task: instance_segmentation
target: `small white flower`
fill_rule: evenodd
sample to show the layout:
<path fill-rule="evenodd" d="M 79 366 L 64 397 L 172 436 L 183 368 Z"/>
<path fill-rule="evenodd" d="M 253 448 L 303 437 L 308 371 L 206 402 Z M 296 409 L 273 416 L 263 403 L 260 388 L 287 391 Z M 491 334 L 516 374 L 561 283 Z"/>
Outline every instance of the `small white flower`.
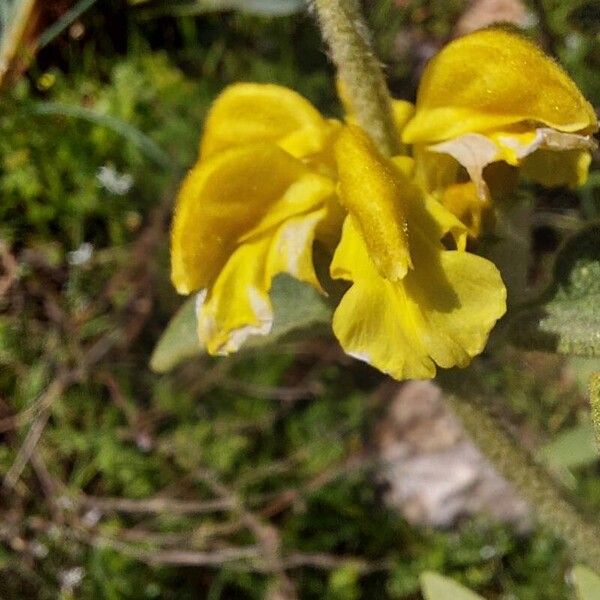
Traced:
<path fill-rule="evenodd" d="M 582 36 L 576 33 L 570 33 L 565 36 L 565 45 L 571 50 L 578 50 L 582 46 L 583 40 Z"/>
<path fill-rule="evenodd" d="M 74 503 L 72 499 L 65 495 L 61 495 L 63 496 L 58 497 L 56 501 L 57 505 L 61 508 L 67 510 L 72 510 L 74 507 Z"/>
<path fill-rule="evenodd" d="M 33 555 L 38 558 L 44 558 L 48 556 L 49 551 L 47 546 L 36 541 L 35 541 L 30 544 L 30 549 Z"/>
<path fill-rule="evenodd" d="M 101 520 L 102 514 L 97 508 L 93 508 L 85 513 L 81 519 L 83 524 L 89 527 L 93 527 Z"/>
<path fill-rule="evenodd" d="M 88 242 L 84 242 L 75 250 L 68 253 L 67 258 L 70 265 L 75 266 L 79 266 L 84 264 L 90 260 L 93 254 L 94 248 L 92 244 Z"/>
<path fill-rule="evenodd" d="M 490 545 L 484 545 L 480 550 L 480 555 L 483 560 L 489 560 L 498 554 L 497 550 L 494 546 Z"/>
<path fill-rule="evenodd" d="M 98 170 L 96 176 L 99 183 L 104 189 L 113 194 L 119 195 L 123 195 L 130 191 L 134 183 L 133 177 L 127 173 L 119 174 L 113 166 L 109 165 L 103 165 Z"/>
<path fill-rule="evenodd" d="M 84 575 L 84 571 L 82 567 L 74 567 L 60 572 L 59 576 L 62 587 L 64 591 L 71 590 L 80 584 L 82 580 Z"/>

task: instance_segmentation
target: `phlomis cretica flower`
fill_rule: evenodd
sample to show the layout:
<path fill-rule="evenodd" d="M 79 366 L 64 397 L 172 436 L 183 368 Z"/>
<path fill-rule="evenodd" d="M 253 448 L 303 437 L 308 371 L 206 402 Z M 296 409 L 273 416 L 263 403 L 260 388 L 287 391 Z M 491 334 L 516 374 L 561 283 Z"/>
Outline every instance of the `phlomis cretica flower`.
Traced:
<path fill-rule="evenodd" d="M 345 351 L 398 379 L 434 377 L 437 367 L 465 366 L 484 349 L 489 333 L 506 308 L 506 291 L 498 269 L 489 261 L 466 250 L 467 235 L 476 236 L 480 231 L 479 209 L 492 201 L 483 171 L 488 164 L 504 161 L 541 183 L 576 185 L 585 179 L 596 121 L 593 111 L 564 71 L 520 35 L 493 28 L 454 41 L 427 66 L 415 106 L 398 100 L 393 103 L 397 134 L 408 148 L 404 156 L 384 157 L 349 113 L 345 123 L 324 117 L 296 92 L 276 85 L 236 84 L 226 89 L 216 100 L 207 118 L 198 163 L 190 170 L 179 193 L 172 231 L 172 282 L 181 294 L 197 293 L 198 340 L 209 353 L 225 355 L 238 350 L 249 336 L 269 333 L 274 319 L 269 293 L 275 275 L 286 273 L 327 294 L 327 285 L 316 276 L 313 247 L 318 240 L 330 252 L 329 276 L 347 283 L 333 315 L 332 330 Z M 561 169 L 546 170 L 561 155 Z M 462 179 L 462 166 L 473 181 Z"/>
<path fill-rule="evenodd" d="M 475 186 L 476 195 L 483 200 L 489 199 L 490 194 L 483 173 L 485 167 L 498 161 L 520 168 L 520 173 L 527 178 L 547 186 L 567 185 L 573 187 L 585 183 L 591 158 L 591 151 L 596 145 L 592 137 L 598 126 L 594 110 L 565 71 L 531 42 L 521 35 L 501 28 L 489 28 L 453 41 L 428 63 L 419 85 L 414 116 L 402 131 L 402 138 L 405 143 L 413 145 L 413 154 L 422 157 L 419 176 L 423 185 L 431 191 L 444 189 L 456 178 L 456 167 L 460 164 L 466 169 Z M 435 154 L 456 159 L 444 162 L 436 159 Z"/>

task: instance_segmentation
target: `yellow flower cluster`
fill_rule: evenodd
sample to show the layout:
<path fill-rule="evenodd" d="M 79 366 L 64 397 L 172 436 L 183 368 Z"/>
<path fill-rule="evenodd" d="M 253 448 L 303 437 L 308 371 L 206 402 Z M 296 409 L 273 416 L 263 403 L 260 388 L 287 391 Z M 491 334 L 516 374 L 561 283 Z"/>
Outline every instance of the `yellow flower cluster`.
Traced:
<path fill-rule="evenodd" d="M 207 119 L 198 162 L 190 171 L 179 194 L 172 232 L 172 281 L 180 294 L 198 293 L 197 312 L 199 341 L 212 355 L 236 352 L 249 336 L 269 333 L 274 318 L 269 293 L 274 276 L 285 272 L 326 294 L 315 272 L 313 248 L 317 240 L 330 250 L 329 276 L 349 283 L 333 315 L 333 331 L 346 352 L 399 379 L 433 377 L 437 367 L 466 366 L 484 347 L 491 328 L 504 313 L 506 290 L 494 264 L 466 250 L 467 235 L 478 235 L 481 211 L 491 200 L 483 173 L 486 166 L 499 160 L 520 168 L 524 175 L 548 185 L 581 183 L 586 176 L 596 116 L 567 74 L 523 37 L 498 28 L 477 32 L 451 43 L 427 65 L 415 106 L 396 100 L 393 107 L 399 135 L 412 154 L 388 158 L 382 155 L 349 114 L 346 123 L 324 118 L 311 104 L 292 90 L 274 85 L 238 84 L 227 88 L 215 102 Z M 472 181 L 460 179 L 464 166 Z"/>

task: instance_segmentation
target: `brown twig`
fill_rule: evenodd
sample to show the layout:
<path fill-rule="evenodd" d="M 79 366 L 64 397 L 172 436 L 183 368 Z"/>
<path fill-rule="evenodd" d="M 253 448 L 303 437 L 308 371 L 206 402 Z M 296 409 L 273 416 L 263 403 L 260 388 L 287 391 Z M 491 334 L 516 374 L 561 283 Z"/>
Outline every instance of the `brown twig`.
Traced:
<path fill-rule="evenodd" d="M 393 567 L 393 562 L 386 559 L 379 561 L 369 561 L 357 556 L 340 556 L 323 553 L 312 553 L 292 552 L 274 561 L 264 555 L 262 546 L 258 545 L 222 548 L 207 552 L 183 550 L 163 550 L 159 549 L 147 550 L 131 544 L 125 543 L 108 536 L 92 535 L 79 531 L 77 537 L 96 547 L 109 547 L 142 562 L 152 565 L 163 565 L 209 567 L 221 567 L 225 565 L 231 570 L 276 574 L 282 571 L 306 567 L 327 570 L 332 570 L 350 564 L 362 575 L 380 571 L 387 571 Z"/>
<path fill-rule="evenodd" d="M 277 576 L 278 584 L 282 594 L 287 598 L 296 599 L 297 595 L 294 584 L 287 574 L 281 560 L 282 558 L 281 538 L 277 529 L 274 525 L 266 521 L 245 507 L 241 497 L 233 490 L 221 483 L 215 474 L 207 470 L 200 470 L 198 475 L 212 490 L 215 494 L 221 497 L 234 499 L 236 507 L 233 511 L 238 513 L 240 519 L 255 536 L 260 546 L 263 555 L 272 568 L 272 572 Z"/>
<path fill-rule="evenodd" d="M 79 498 L 79 502 L 86 507 L 99 510 L 103 512 L 117 512 L 147 514 L 167 513 L 180 515 L 193 514 L 203 514 L 231 510 L 235 505 L 233 500 L 229 498 L 221 498 L 204 501 L 186 501 L 169 498 L 158 497 L 141 500 L 122 498 L 84 496 Z"/>
<path fill-rule="evenodd" d="M 227 390 L 241 393 L 248 396 L 284 402 L 293 402 L 310 397 L 316 396 L 322 392 L 322 385 L 317 381 L 313 381 L 303 385 L 287 387 L 285 386 L 265 386 L 250 383 L 231 378 L 225 378 L 218 382 L 219 386 Z"/>
<path fill-rule="evenodd" d="M 318 474 L 305 485 L 300 488 L 285 490 L 279 494 L 268 504 L 260 510 L 258 514 L 262 517 L 272 517 L 280 513 L 296 503 L 301 499 L 317 491 L 347 473 L 367 468 L 376 463 L 373 459 L 369 457 L 361 455 L 356 455 L 344 460 L 342 464 Z"/>
<path fill-rule="evenodd" d="M 13 489 L 30 459 L 40 439 L 45 428 L 51 412 L 52 406 L 55 401 L 64 391 L 73 378 L 73 373 L 69 372 L 63 372 L 56 377 L 50 384 L 40 398 L 37 403 L 39 410 L 21 446 L 13 463 L 7 473 L 3 481 L 3 487 L 8 490 Z"/>
<path fill-rule="evenodd" d="M 4 269 L 4 273 L 0 278 L 0 298 L 6 294 L 13 284 L 17 277 L 18 268 L 18 264 L 16 259 L 10 250 L 7 244 L 4 240 L 0 239 L 0 263 Z"/>
<path fill-rule="evenodd" d="M 16 414 L 0 419 L 0 433 L 2 433 L 16 429 L 27 423 L 35 413 L 39 410 L 39 406 L 36 403 Z"/>

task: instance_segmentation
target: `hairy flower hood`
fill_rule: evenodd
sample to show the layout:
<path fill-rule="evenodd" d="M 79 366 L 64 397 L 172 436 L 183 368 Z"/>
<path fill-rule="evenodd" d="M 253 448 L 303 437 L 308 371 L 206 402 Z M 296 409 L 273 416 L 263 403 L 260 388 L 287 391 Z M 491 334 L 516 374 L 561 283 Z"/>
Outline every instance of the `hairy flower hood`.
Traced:
<path fill-rule="evenodd" d="M 468 133 L 493 131 L 524 122 L 543 125 L 558 131 L 573 133 L 593 133 L 597 128 L 596 116 L 592 106 L 587 102 L 575 84 L 561 67 L 522 35 L 502 28 L 491 28 L 478 31 L 451 42 L 429 62 L 423 74 L 418 90 L 415 116 L 404 129 L 402 138 L 408 144 L 441 142 Z"/>
<path fill-rule="evenodd" d="M 488 164 L 500 160 L 521 168 L 524 175 L 545 185 L 581 185 L 585 180 L 590 160 L 590 151 L 595 145 L 591 136 L 597 129 L 597 119 L 593 109 L 564 70 L 522 35 L 507 29 L 495 27 L 473 33 L 450 43 L 428 63 L 419 86 L 415 114 L 403 130 L 402 140 L 433 153 L 447 154 L 464 166 L 477 186 L 478 195 L 483 199 L 489 195 L 483 177 L 483 170 Z M 428 171 L 424 180 L 430 180 L 432 176 Z"/>

